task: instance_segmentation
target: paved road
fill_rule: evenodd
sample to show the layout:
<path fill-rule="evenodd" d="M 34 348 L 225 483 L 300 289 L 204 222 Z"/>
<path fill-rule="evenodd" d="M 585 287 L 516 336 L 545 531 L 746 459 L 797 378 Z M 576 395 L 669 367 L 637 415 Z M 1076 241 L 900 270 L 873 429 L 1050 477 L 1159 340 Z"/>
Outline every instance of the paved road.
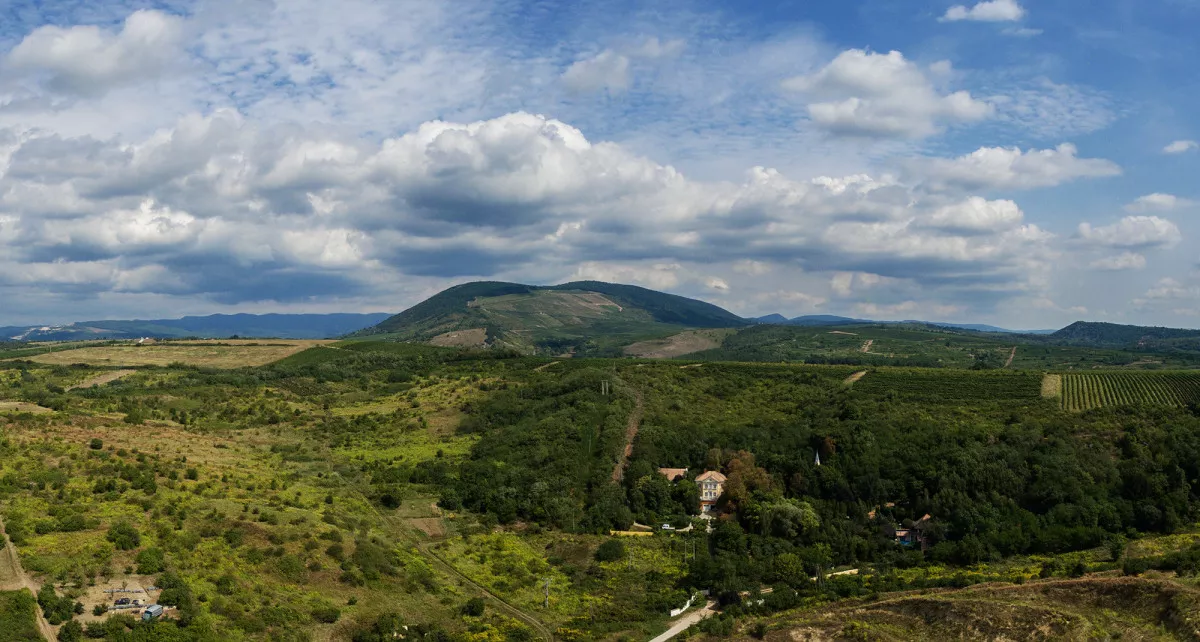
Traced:
<path fill-rule="evenodd" d="M 672 626 L 667 631 L 652 639 L 650 642 L 665 642 L 677 635 L 698 622 L 714 614 L 717 603 L 715 600 L 709 600 L 705 607 L 685 614 L 678 618 Z"/>
<path fill-rule="evenodd" d="M 23 588 L 30 590 L 35 596 L 40 588 L 35 584 L 22 567 L 17 551 L 7 536 L 2 517 L 0 517 L 0 536 L 4 543 L 4 549 L 0 556 L 0 564 L 4 564 L 7 568 L 5 574 L 12 576 L 8 581 L 0 582 L 0 588 L 7 590 L 19 590 Z M 40 607 L 35 607 L 36 616 L 38 627 L 43 637 L 49 642 L 56 640 L 57 636 L 53 628 L 45 619 Z"/>

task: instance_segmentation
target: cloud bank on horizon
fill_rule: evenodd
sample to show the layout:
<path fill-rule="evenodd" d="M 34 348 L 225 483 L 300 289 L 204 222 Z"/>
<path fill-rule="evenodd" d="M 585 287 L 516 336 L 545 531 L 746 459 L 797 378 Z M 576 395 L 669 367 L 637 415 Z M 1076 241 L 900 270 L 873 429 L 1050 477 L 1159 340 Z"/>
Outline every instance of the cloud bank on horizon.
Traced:
<path fill-rule="evenodd" d="M 519 0 L 347 0 L 116 2 L 15 3 L 0 30 L 0 294 L 8 303 L 0 324 L 219 312 L 399 310 L 449 285 L 478 278 L 543 283 L 585 278 L 627 282 L 703 298 L 748 316 L 772 312 L 972 321 L 1027 328 L 1060 325 L 1082 316 L 1119 322 L 1196 326 L 1200 303 L 1196 248 L 1200 119 L 1192 108 L 1200 87 L 1178 79 L 1194 77 L 1200 7 L 1176 1 L 1131 12 L 1127 0 L 1101 0 L 1083 17 L 1066 1 L 901 4 L 872 0 L 779 10 L 768 3 L 672 3 L 621 0 L 587 6 Z"/>

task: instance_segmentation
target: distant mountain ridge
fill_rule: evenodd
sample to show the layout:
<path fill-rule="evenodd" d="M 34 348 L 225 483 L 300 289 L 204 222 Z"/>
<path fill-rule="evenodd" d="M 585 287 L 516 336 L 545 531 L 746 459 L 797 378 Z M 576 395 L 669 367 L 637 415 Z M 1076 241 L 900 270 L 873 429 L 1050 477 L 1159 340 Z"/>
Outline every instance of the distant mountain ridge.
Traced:
<path fill-rule="evenodd" d="M 235 335 L 250 338 L 313 339 L 336 338 L 373 325 L 389 317 L 390 313 L 333 313 L 329 314 L 219 314 L 204 316 L 188 316 L 177 319 L 88 321 L 59 325 L 31 326 L 13 326 L 0 328 L 0 338 L 21 341 L 58 341 L 106 339 L 167 338 L 193 337 L 210 338 L 223 338 Z"/>
<path fill-rule="evenodd" d="M 1082 345 L 1100 347 L 1125 347 L 1169 344 L 1200 340 L 1200 330 L 1148 326 L 1124 325 L 1104 322 L 1090 322 L 1078 321 L 1047 336 L 1056 343 L 1068 345 Z"/>
<path fill-rule="evenodd" d="M 833 315 L 807 315 L 795 317 L 790 319 L 780 314 L 776 313 L 752 319 L 759 323 L 782 325 L 807 326 L 829 326 L 867 324 L 914 324 L 986 332 L 1013 334 L 1048 334 L 1055 331 L 1051 330 L 1014 330 L 983 324 L 964 324 L 915 320 L 893 321 L 883 321 L 853 318 Z"/>

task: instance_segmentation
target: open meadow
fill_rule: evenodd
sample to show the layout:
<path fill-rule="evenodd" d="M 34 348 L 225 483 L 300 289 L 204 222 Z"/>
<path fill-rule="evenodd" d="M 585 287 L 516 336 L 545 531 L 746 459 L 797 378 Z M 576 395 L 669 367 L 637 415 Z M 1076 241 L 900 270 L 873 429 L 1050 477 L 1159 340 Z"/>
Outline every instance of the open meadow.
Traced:
<path fill-rule="evenodd" d="M 157 343 L 148 345 L 124 344 L 86 347 L 42 353 L 28 357 L 32 362 L 56 365 L 83 364 L 93 366 L 133 367 L 138 366 L 164 366 L 175 364 L 226 369 L 259 366 L 274 362 L 328 341 L 314 340 L 263 340 L 259 341 L 210 341 Z"/>

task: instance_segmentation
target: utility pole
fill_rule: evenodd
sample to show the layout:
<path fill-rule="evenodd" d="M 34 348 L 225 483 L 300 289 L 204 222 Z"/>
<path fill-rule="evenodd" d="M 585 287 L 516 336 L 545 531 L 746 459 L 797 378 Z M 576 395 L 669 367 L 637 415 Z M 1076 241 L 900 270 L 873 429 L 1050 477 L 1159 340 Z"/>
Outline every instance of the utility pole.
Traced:
<path fill-rule="evenodd" d="M 628 569 L 631 570 L 633 569 L 633 558 L 632 551 L 629 551 L 628 556 Z"/>
<path fill-rule="evenodd" d="M 610 385 L 609 381 L 605 380 L 601 382 L 601 391 L 603 396 L 608 396 L 610 391 Z"/>
<path fill-rule="evenodd" d="M 551 579 L 546 577 L 545 584 L 545 591 L 544 608 L 547 609 L 549 608 L 549 602 Z"/>

